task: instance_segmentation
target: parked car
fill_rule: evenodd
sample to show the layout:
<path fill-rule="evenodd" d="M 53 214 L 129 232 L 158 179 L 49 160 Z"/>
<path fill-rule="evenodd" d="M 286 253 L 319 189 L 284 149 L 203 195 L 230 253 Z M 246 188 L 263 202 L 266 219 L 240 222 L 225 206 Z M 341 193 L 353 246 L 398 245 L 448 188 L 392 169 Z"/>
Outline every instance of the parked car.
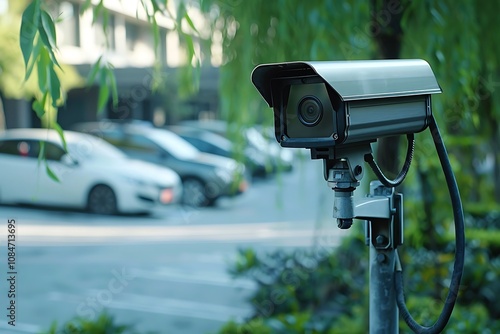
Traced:
<path fill-rule="evenodd" d="M 152 164 L 130 159 L 117 149 L 105 141 L 90 135 L 68 131 L 63 132 L 68 151 L 65 151 L 61 137 L 55 130 L 41 129 L 14 129 L 0 132 L 0 203 L 34 204 L 85 209 L 91 212 L 101 214 L 110 214 L 130 212 L 149 212 L 157 207 L 178 202 L 182 193 L 182 186 L 179 175 L 170 169 L 158 167 Z M 42 154 L 39 160 L 40 150 Z"/>
<path fill-rule="evenodd" d="M 102 121 L 98 122 L 81 123 L 74 126 L 74 130 L 90 133 L 100 137 L 117 147 L 129 156 L 163 166 L 169 167 L 180 175 L 183 185 L 182 203 L 195 207 L 213 205 L 221 196 L 233 196 L 246 192 L 247 182 L 244 176 L 245 166 L 231 159 L 201 152 L 192 145 L 174 133 L 165 129 L 156 128 L 151 125 L 146 125 L 141 122 L 128 122 Z"/>
<path fill-rule="evenodd" d="M 190 143 L 198 149 L 203 152 L 231 158 L 235 158 L 237 154 L 235 151 L 233 143 L 225 137 L 213 132 L 188 126 L 169 126 L 168 129 L 172 131 Z M 245 165 L 249 174 L 253 177 L 259 177 L 266 176 L 267 172 L 266 165 L 266 159 L 264 155 L 259 153 L 254 149 L 250 147 L 246 147 L 242 155 L 241 160 Z"/>
<path fill-rule="evenodd" d="M 289 171 L 293 169 L 293 160 L 294 158 L 293 151 L 287 149 L 283 149 L 275 140 L 268 140 L 254 127 L 248 127 L 242 129 L 245 142 L 245 152 L 255 152 L 252 154 L 261 156 L 266 163 L 267 171 L 272 173 L 278 170 L 285 171 Z M 181 122 L 179 125 L 192 127 L 197 129 L 210 131 L 223 136 L 227 137 L 229 131 L 232 130 L 230 126 L 227 122 L 220 120 L 192 120 Z"/>

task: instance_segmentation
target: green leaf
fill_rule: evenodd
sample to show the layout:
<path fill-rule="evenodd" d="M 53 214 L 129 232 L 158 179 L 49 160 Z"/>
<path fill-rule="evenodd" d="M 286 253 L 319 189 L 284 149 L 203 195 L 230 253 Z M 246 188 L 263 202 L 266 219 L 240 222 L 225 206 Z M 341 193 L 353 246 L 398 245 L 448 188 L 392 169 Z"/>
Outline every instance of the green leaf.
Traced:
<path fill-rule="evenodd" d="M 47 39 L 47 46 L 48 46 L 52 49 L 56 49 L 57 47 L 56 31 L 54 23 L 51 17 L 47 11 L 43 10 L 41 12 L 41 23 L 42 23 L 39 27 L 39 31 L 42 30 L 45 32 Z"/>
<path fill-rule="evenodd" d="M 116 79 L 113 71 L 109 68 L 106 69 L 107 75 L 107 80 L 111 89 L 111 93 L 113 106 L 117 106 L 118 102 L 118 93 Z"/>
<path fill-rule="evenodd" d="M 52 124 L 52 128 L 58 133 L 61 139 L 63 145 L 63 149 L 67 152 L 67 145 L 64 134 L 63 130 L 60 125 L 56 122 Z"/>
<path fill-rule="evenodd" d="M 194 43 L 193 39 L 190 35 L 186 34 L 183 34 L 185 41 L 186 39 L 187 52 L 188 64 L 190 65 L 195 55 Z"/>
<path fill-rule="evenodd" d="M 94 63 L 87 79 L 87 84 L 93 85 L 91 84 L 93 84 L 97 74 L 99 73 L 101 69 L 101 66 L 102 54 L 98 59 L 96 63 Z"/>
<path fill-rule="evenodd" d="M 146 3 L 145 4 L 145 0 L 141 0 L 140 3 L 144 10 L 145 10 L 148 21 L 149 23 L 150 17 L 149 10 Z M 139 7 L 137 7 L 136 10 L 136 19 L 139 19 Z"/>
<path fill-rule="evenodd" d="M 59 178 L 56 175 L 50 168 L 47 163 L 45 163 L 46 171 L 47 175 L 53 180 L 56 182 L 60 182 Z"/>
<path fill-rule="evenodd" d="M 189 26 L 193 29 L 194 32 L 198 33 L 198 32 L 195 26 L 188 13 L 186 11 L 184 14 L 184 18 L 187 22 Z"/>
<path fill-rule="evenodd" d="M 98 113 L 102 113 L 103 112 L 110 95 L 109 89 L 107 85 L 102 85 L 99 90 L 98 105 Z"/>
<path fill-rule="evenodd" d="M 159 52 L 160 40 L 160 30 L 156 19 L 153 14 L 152 18 L 151 27 L 154 40 L 154 50 L 157 57 L 162 54 Z"/>
<path fill-rule="evenodd" d="M 38 39 L 34 46 L 34 48 L 32 51 L 32 56 L 29 61 L 29 63 L 26 70 L 25 79 L 23 80 L 27 80 L 30 77 L 33 70 L 38 59 L 40 54 L 40 50 L 43 45 L 43 44 L 40 39 Z"/>
<path fill-rule="evenodd" d="M 85 11 L 89 9 L 92 3 L 92 0 L 85 0 L 85 1 L 82 5 L 81 3 L 80 10 L 80 15 L 82 15 Z"/>
<path fill-rule="evenodd" d="M 178 30 L 181 31 L 182 31 L 181 26 L 182 20 L 184 16 L 185 11 L 186 11 L 184 2 L 180 2 L 178 8 L 177 7 L 176 20 L 176 25 Z"/>
<path fill-rule="evenodd" d="M 34 40 L 39 27 L 40 19 L 40 0 L 33 0 L 28 6 L 23 13 L 22 17 L 22 21 L 20 31 L 20 46 L 22 51 L 25 67 L 28 67 L 28 63 L 32 53 L 33 49 Z"/>
<path fill-rule="evenodd" d="M 39 147 L 38 164 L 38 168 L 43 160 L 44 162 L 45 160 L 45 142 L 43 141 L 39 141 Z"/>
<path fill-rule="evenodd" d="M 52 106 L 56 108 L 58 105 L 58 101 L 61 97 L 61 88 L 60 81 L 57 74 L 54 69 L 53 64 L 52 66 L 48 68 L 49 73 L 50 85 L 50 92 L 52 99 Z"/>
<path fill-rule="evenodd" d="M 38 84 L 40 91 L 45 92 L 50 90 L 50 80 L 49 78 L 50 74 L 49 69 L 51 65 L 50 57 L 49 57 L 47 49 L 45 47 L 41 47 L 37 63 L 38 80 Z"/>
<path fill-rule="evenodd" d="M 32 105 L 32 107 L 36 114 L 38 118 L 42 118 L 45 113 L 45 111 L 43 105 L 41 101 L 35 100 Z"/>
<path fill-rule="evenodd" d="M 34 66 L 36 62 L 36 58 L 38 58 L 38 52 L 32 52 L 35 54 L 33 58 L 31 59 L 30 60 L 28 66 L 27 66 L 24 80 L 26 81 L 31 75 L 34 68 Z"/>
<path fill-rule="evenodd" d="M 40 100 L 35 100 L 32 105 L 32 107 L 36 114 L 38 118 L 42 118 L 45 113 L 45 105 L 47 100 L 48 94 L 46 91 L 42 99 Z"/>
<path fill-rule="evenodd" d="M 57 182 L 60 182 L 59 178 L 56 175 L 50 168 L 47 163 L 46 157 L 45 154 L 45 150 L 46 146 L 44 141 L 40 141 L 39 143 L 40 149 L 38 157 L 38 165 L 39 167 L 42 161 L 45 163 L 45 167 L 47 175 L 53 180 Z"/>
<path fill-rule="evenodd" d="M 108 85 L 107 74 L 105 70 L 104 69 L 101 73 L 99 85 L 99 93 L 97 106 L 98 110 L 98 113 L 102 113 L 107 103 L 109 98 L 110 92 Z"/>
<path fill-rule="evenodd" d="M 46 11 L 41 11 L 41 25 L 39 25 L 38 29 L 41 39 L 43 43 L 47 49 L 51 60 L 55 65 L 62 69 L 58 62 L 54 52 L 55 49 L 57 49 L 56 32 L 53 20 L 50 16 Z"/>
<path fill-rule="evenodd" d="M 52 99 L 52 106 L 57 107 L 58 100 L 61 98 L 61 87 L 59 78 L 54 68 L 54 64 L 49 54 L 49 50 L 46 46 L 42 46 L 40 50 L 38 59 L 37 63 L 38 81 L 38 85 L 41 92 L 48 92 Z"/>
<path fill-rule="evenodd" d="M 165 3 L 159 0 L 151 0 L 151 1 L 153 8 L 154 13 L 158 12 L 162 12 L 164 7 L 165 7 Z"/>
<path fill-rule="evenodd" d="M 94 24 L 97 20 L 101 13 L 102 12 L 104 16 L 106 12 L 104 9 L 103 11 L 104 7 L 103 0 L 100 0 L 98 4 L 97 5 L 93 7 L 93 19 L 92 24 Z M 103 28 L 105 29 L 104 26 Z"/>

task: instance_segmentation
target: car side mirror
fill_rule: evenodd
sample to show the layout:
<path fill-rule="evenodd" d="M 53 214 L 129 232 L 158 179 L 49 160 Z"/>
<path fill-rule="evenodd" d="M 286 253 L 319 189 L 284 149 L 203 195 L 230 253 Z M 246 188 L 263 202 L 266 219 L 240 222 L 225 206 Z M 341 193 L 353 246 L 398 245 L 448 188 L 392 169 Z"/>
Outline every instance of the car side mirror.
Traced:
<path fill-rule="evenodd" d="M 61 157 L 60 161 L 64 164 L 71 167 L 75 167 L 79 165 L 79 164 L 78 160 L 75 159 L 68 154 L 65 154 Z"/>

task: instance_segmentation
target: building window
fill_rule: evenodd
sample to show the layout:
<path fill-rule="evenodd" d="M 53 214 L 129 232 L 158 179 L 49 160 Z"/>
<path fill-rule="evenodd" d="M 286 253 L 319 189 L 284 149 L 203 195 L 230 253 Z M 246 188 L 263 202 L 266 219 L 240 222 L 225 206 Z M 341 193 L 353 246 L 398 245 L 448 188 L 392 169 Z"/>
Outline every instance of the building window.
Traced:
<path fill-rule="evenodd" d="M 59 43 L 62 45 L 80 46 L 80 23 L 79 10 L 78 5 L 68 2 L 63 2 L 59 4 L 59 9 L 57 14 L 60 18 L 60 22 L 58 24 L 59 29 L 58 31 Z"/>
<path fill-rule="evenodd" d="M 9 5 L 8 0 L 0 0 L 0 15 L 3 15 L 8 13 L 8 11 Z"/>
<path fill-rule="evenodd" d="M 127 48 L 129 51 L 133 51 L 135 47 L 136 43 L 139 38 L 140 33 L 140 29 L 139 26 L 130 22 L 126 22 L 125 26 L 126 30 L 126 42 Z"/>
<path fill-rule="evenodd" d="M 116 49 L 115 36 L 115 16 L 112 14 L 108 14 L 107 21 L 106 23 L 102 16 L 101 16 L 94 22 L 95 38 L 96 44 L 100 46 L 105 46 L 110 49 Z"/>

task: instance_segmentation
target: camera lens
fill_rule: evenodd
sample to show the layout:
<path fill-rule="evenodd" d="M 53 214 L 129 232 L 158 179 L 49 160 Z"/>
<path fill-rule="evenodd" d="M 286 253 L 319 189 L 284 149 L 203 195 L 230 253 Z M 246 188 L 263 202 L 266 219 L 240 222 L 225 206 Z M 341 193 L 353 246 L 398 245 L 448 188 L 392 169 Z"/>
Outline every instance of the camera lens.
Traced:
<path fill-rule="evenodd" d="M 320 101 L 317 97 L 313 96 L 307 96 L 302 98 L 299 104 L 298 109 L 298 116 L 301 122 L 302 123 L 307 126 L 315 126 L 320 122 L 323 115 L 323 107 Z"/>

